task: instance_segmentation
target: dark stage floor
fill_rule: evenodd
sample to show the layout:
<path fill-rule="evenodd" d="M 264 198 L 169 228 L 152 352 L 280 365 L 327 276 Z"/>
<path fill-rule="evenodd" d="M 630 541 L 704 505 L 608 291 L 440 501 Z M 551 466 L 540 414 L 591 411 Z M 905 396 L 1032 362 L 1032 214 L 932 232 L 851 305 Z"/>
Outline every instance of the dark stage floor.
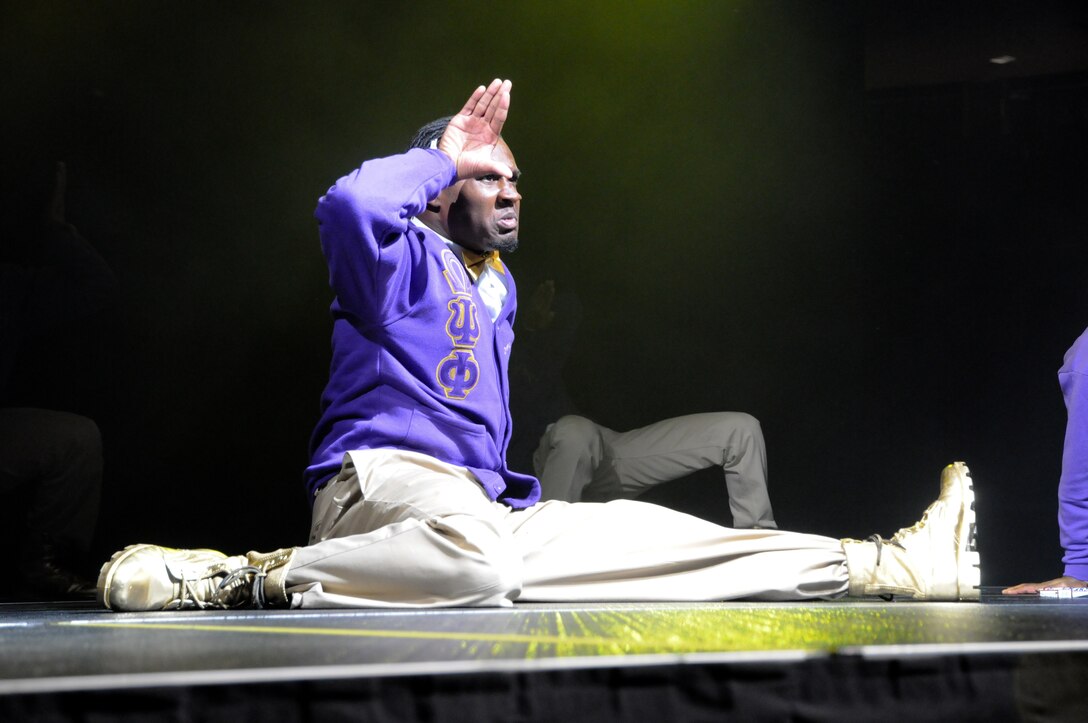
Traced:
<path fill-rule="evenodd" d="M 788 663 L 836 656 L 871 660 L 1088 651 L 1088 598 L 1066 600 L 1000 596 L 998 588 L 987 588 L 980 603 L 878 602 L 853 600 L 802 603 L 628 604 L 522 604 L 510 609 L 262 611 L 213 611 L 116 614 L 84 603 L 0 604 L 0 694 L 93 690 L 445 674 L 699 664 Z"/>

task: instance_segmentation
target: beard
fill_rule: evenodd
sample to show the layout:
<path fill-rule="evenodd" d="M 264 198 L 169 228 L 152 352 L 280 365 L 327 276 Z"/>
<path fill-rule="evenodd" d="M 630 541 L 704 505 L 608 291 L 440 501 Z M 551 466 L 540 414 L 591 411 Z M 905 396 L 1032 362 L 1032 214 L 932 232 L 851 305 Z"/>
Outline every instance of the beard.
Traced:
<path fill-rule="evenodd" d="M 520 241 L 515 233 L 510 235 L 492 240 L 488 245 L 488 250 L 494 250 L 503 253 L 511 253 L 517 250 Z"/>

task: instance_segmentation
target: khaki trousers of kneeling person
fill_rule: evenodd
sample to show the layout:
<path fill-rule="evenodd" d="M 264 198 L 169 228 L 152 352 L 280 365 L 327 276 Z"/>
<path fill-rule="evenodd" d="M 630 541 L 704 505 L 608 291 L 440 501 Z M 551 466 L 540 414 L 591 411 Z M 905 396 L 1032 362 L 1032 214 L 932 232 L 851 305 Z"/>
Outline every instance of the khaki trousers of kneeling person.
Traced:
<path fill-rule="evenodd" d="M 489 500 L 470 471 L 422 454 L 386 449 L 349 452 L 340 474 L 317 493 L 310 544 L 300 548 L 285 580 L 293 608 L 372 607 L 508 606 L 515 601 L 707 601 L 732 599 L 793 600 L 838 596 L 847 592 L 848 576 L 841 542 L 833 538 L 774 530 L 734 530 L 656 505 L 624 500 L 605 503 L 544 502 L 520 511 Z"/>

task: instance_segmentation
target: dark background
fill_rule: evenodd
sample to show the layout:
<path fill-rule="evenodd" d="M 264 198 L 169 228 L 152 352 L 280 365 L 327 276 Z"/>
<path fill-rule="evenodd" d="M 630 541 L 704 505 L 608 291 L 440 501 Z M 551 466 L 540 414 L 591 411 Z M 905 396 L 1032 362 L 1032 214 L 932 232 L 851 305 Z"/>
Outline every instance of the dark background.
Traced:
<path fill-rule="evenodd" d="M 769 448 L 772 498 L 780 526 L 838 536 L 888 535 L 915 520 L 936 493 L 939 468 L 954 459 L 967 460 L 976 478 L 985 585 L 1060 575 L 1055 515 L 1064 411 L 1055 375 L 1065 350 L 1087 324 L 1088 17 L 1079 2 L 880 3 L 783 1 L 542 3 L 167 3 L 134 1 L 104 3 L 48 2 L 4 9 L 0 23 L 0 99 L 5 179 L 18 183 L 61 159 L 69 165 L 68 217 L 110 262 L 120 281 L 120 302 L 108 311 L 41 335 L 23 352 L 17 390 L 25 402 L 76 411 L 97 419 L 106 444 L 106 483 L 96 555 L 136 541 L 242 550 L 302 543 L 309 521 L 300 477 L 329 359 L 329 293 L 311 209 L 329 184 L 365 159 L 400 151 L 417 125 L 458 109 L 474 86 L 498 75 L 515 80 L 511 116 L 505 134 L 523 171 L 522 249 L 507 259 L 526 298 L 536 280 L 548 278 L 581 302 L 581 324 L 563 374 L 569 395 L 584 413 L 619 430 L 696 411 L 745 410 L 761 419 Z M 727 522 L 724 485 L 705 474 L 655 493 L 655 498 Z"/>

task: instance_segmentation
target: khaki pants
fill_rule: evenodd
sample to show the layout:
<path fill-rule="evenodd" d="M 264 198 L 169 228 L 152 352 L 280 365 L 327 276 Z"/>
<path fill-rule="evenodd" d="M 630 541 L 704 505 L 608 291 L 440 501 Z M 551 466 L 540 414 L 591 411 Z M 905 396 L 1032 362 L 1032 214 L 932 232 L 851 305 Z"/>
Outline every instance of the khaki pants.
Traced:
<path fill-rule="evenodd" d="M 293 607 L 425 607 L 455 605 L 507 606 L 516 601 L 704 601 L 740 598 L 788 601 L 845 594 L 849 581 L 841 542 L 832 538 L 773 530 L 734 530 L 655 505 L 624 500 L 605 503 L 546 502 L 518 511 L 488 500 L 470 471 L 421 454 L 396 450 L 369 450 L 348 453 L 341 473 L 317 493 L 310 544 L 300 549 L 285 579 Z"/>

